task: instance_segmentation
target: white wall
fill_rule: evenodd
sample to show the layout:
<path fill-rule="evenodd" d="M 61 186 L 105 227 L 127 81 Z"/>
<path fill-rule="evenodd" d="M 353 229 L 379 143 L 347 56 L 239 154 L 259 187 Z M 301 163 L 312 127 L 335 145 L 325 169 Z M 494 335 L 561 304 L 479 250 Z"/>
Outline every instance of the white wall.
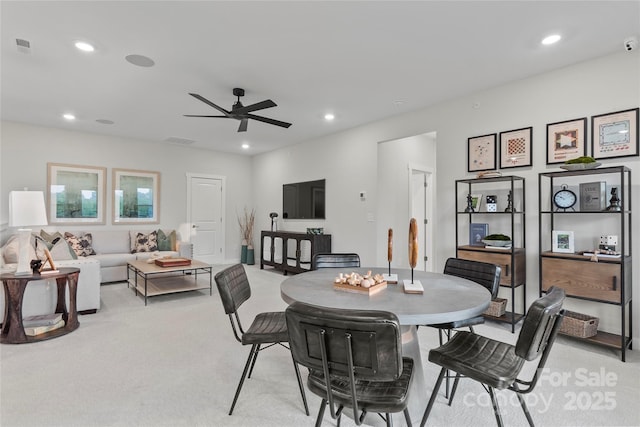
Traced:
<path fill-rule="evenodd" d="M 45 191 L 47 179 L 47 162 L 107 167 L 106 224 L 99 228 L 131 228 L 132 226 L 112 225 L 111 173 L 113 168 L 137 169 L 161 172 L 160 226 L 167 228 L 176 228 L 187 220 L 186 194 L 187 188 L 186 172 L 226 176 L 227 187 L 226 216 L 226 259 L 239 259 L 240 243 L 236 212 L 242 212 L 243 207 L 252 205 L 251 176 L 251 159 L 245 156 L 220 153 L 161 143 L 156 143 L 35 126 L 12 122 L 2 122 L 0 149 L 0 222 L 5 229 L 8 216 L 8 191 L 26 188 Z M 89 231 L 99 226 L 77 226 L 55 228 Z M 140 229 L 158 227 L 140 225 Z"/>
<path fill-rule="evenodd" d="M 380 244 L 386 244 L 386 226 L 367 222 L 367 214 L 376 206 L 381 195 L 376 184 L 380 175 L 373 165 L 378 164 L 378 143 L 431 132 L 437 132 L 437 163 L 436 251 L 435 270 L 441 270 L 447 257 L 455 256 L 454 185 L 456 179 L 473 177 L 467 170 L 467 137 L 533 126 L 533 166 L 504 170 L 504 174 L 513 174 L 526 178 L 527 234 L 527 299 L 529 303 L 538 296 L 537 185 L 538 173 L 551 170 L 560 170 L 555 166 L 546 166 L 546 124 L 638 107 L 640 103 L 640 52 L 622 52 L 480 92 L 409 114 L 394 117 L 255 157 L 253 161 L 255 198 L 259 221 L 258 230 L 268 227 L 268 211 L 281 211 L 281 183 L 312 179 L 327 178 L 327 220 L 315 222 L 312 226 L 324 226 L 327 233 L 332 233 L 333 251 L 354 251 L 360 254 L 364 265 L 386 266 L 376 255 Z M 585 311 L 600 317 L 602 329 L 618 333 L 620 308 L 568 300 L 567 305 L 572 310 Z M 635 170 L 632 183 L 633 211 L 640 212 L 640 157 L 603 160 L 604 166 L 625 165 Z M 636 258 L 640 255 L 639 224 L 634 224 L 633 252 Z M 638 296 L 634 302 L 634 334 L 638 337 L 640 305 Z M 634 271 L 633 292 L 639 296 L 640 271 Z M 307 224 L 285 223 L 286 230 L 302 230 Z M 361 202 L 357 194 L 362 190 L 367 190 L 367 203 Z M 414 159 L 415 163 L 428 163 L 422 154 Z M 590 119 L 587 136 L 590 142 Z M 635 259 L 636 270 L 640 263 Z"/>

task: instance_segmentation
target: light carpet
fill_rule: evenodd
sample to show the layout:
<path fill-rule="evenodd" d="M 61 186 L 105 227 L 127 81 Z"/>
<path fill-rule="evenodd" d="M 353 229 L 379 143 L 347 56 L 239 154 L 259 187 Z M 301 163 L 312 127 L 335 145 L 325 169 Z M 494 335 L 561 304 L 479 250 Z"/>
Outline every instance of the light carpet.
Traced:
<path fill-rule="evenodd" d="M 97 314 L 80 316 L 80 329 L 63 337 L 34 344 L 0 346 L 0 426 L 312 426 L 321 400 L 307 391 L 311 415 L 304 414 L 289 352 L 279 346 L 260 353 L 252 378 L 246 381 L 233 415 L 227 414 L 249 350 L 236 342 L 214 286 L 213 297 L 207 290 L 149 298 L 148 306 L 123 283 L 101 286 L 101 308 Z M 622 363 L 617 352 L 560 336 L 552 350 L 546 371 L 534 392 L 526 397 L 534 420 L 538 426 L 640 426 L 640 355 L 638 351 L 629 351 L 626 363 Z M 461 381 L 453 406 L 447 406 L 441 391 L 427 425 L 434 426 L 495 426 L 495 421 L 488 396 L 479 384 L 467 379 Z M 286 277 L 279 273 L 250 265 L 247 269 L 253 292 L 252 298 L 241 308 L 241 316 L 247 327 L 257 312 L 286 309 L 280 296 L 279 285 Z M 428 361 L 428 350 L 437 345 L 437 331 L 421 326 L 419 334 L 427 387 L 427 399 L 440 370 Z M 526 420 L 512 392 L 503 391 L 498 394 L 505 425 L 526 426 Z M 477 333 L 513 343 L 517 337 L 504 324 L 488 323 L 476 328 Z M 365 425 L 383 425 L 380 419 L 369 417 Z M 326 413 L 323 425 L 337 425 Z M 351 419 L 343 419 L 343 426 L 356 425 Z"/>

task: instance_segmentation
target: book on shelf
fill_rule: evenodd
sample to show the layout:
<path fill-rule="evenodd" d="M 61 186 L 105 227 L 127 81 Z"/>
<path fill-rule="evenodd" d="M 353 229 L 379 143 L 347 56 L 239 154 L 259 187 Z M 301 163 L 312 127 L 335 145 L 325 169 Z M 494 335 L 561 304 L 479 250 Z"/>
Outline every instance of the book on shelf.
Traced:
<path fill-rule="evenodd" d="M 52 314 L 38 315 L 30 316 L 23 318 L 23 327 L 31 327 L 52 325 L 58 323 L 62 318 L 62 313 L 50 313 Z"/>
<path fill-rule="evenodd" d="M 65 325 L 65 321 L 61 319 L 60 321 L 56 323 L 51 325 L 47 325 L 30 327 L 26 327 L 24 328 L 26 336 L 35 336 L 64 327 Z"/>
<path fill-rule="evenodd" d="M 484 246 L 483 239 L 488 235 L 489 225 L 486 223 L 470 223 L 469 232 L 469 245 L 474 246 Z"/>

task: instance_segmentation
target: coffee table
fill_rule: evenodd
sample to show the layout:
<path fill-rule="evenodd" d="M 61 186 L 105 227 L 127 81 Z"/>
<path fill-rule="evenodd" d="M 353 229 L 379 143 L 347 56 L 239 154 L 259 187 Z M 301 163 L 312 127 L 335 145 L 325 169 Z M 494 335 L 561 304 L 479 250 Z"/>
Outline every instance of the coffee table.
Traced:
<path fill-rule="evenodd" d="M 196 260 L 192 260 L 190 265 L 183 266 L 163 267 L 144 261 L 136 261 L 128 262 L 127 267 L 127 277 L 128 287 L 132 286 L 136 293 L 136 297 L 139 293 L 144 296 L 145 306 L 147 305 L 147 298 L 153 296 L 199 290 L 208 288 L 212 296 L 212 266 Z M 209 280 L 202 280 L 203 274 L 208 274 Z"/>

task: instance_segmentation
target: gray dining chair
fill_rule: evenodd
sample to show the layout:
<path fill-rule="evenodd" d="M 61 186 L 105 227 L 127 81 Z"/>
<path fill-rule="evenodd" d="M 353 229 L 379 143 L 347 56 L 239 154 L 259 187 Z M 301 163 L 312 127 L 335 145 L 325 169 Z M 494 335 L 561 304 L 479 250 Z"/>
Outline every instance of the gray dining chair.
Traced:
<path fill-rule="evenodd" d="M 315 270 L 323 268 L 360 268 L 360 258 L 358 254 L 354 253 L 318 253 L 313 256 L 312 261 L 312 270 Z"/>
<path fill-rule="evenodd" d="M 496 299 L 499 288 L 501 269 L 499 265 L 476 261 L 457 258 L 448 258 L 445 264 L 444 274 L 451 275 L 467 279 L 475 282 L 485 287 L 491 294 L 491 299 Z M 438 329 L 439 337 L 439 344 L 443 346 L 443 335 L 445 335 L 448 341 L 451 337 L 451 331 L 460 328 L 468 327 L 470 332 L 474 332 L 473 326 L 484 323 L 486 318 L 481 314 L 476 316 L 466 319 L 438 324 L 427 325 Z M 449 375 L 447 374 L 446 379 L 445 396 L 449 397 Z M 450 405 L 453 398 L 453 393 L 450 398 Z"/>
<path fill-rule="evenodd" d="M 338 309 L 314 306 L 296 301 L 286 309 L 286 319 L 289 331 L 291 351 L 295 361 L 309 369 L 307 385 L 312 392 L 322 398 L 315 426 L 319 427 L 322 423 L 326 407 L 329 406 L 331 417 L 338 420 L 339 425 L 344 408 L 352 408 L 355 425 L 361 425 L 367 413 L 378 413 L 386 422 L 388 426 L 392 425 L 391 413 L 403 412 L 407 425 L 411 427 L 411 419 L 407 407 L 410 389 L 413 379 L 413 359 L 402 356 L 402 345 L 400 324 L 395 314 L 383 311 Z"/>
<path fill-rule="evenodd" d="M 451 399 L 455 394 L 460 376 L 464 376 L 480 382 L 490 395 L 497 423 L 500 427 L 504 424 L 495 395 L 495 390 L 507 389 L 515 392 L 529 425 L 533 427 L 534 424 L 522 395 L 532 392 L 544 367 L 565 313 L 562 307 L 565 296 L 564 289 L 557 287 L 551 287 L 547 294 L 534 302 L 527 311 L 516 345 L 506 343 L 465 331 L 459 331 L 445 344 L 429 351 L 429 361 L 442 367 L 421 422 L 421 427 L 425 425 L 444 377 L 448 370 L 456 373 L 456 378 L 453 386 Z M 529 380 L 525 380 L 519 377 L 525 364 L 536 359 L 540 359 L 535 370 Z"/>
<path fill-rule="evenodd" d="M 229 317 L 234 335 L 237 341 L 244 345 L 251 345 L 251 350 L 248 357 L 229 412 L 231 416 L 245 380 L 251 377 L 259 352 L 277 344 L 290 350 L 284 343 L 290 342 L 284 312 L 267 312 L 259 313 L 246 331 L 243 329 L 238 312 L 241 305 L 251 297 L 251 290 L 243 264 L 236 264 L 221 271 L 215 275 L 215 280 L 225 312 Z M 306 414 L 309 415 L 307 401 L 298 365 L 294 359 L 293 363 Z"/>

